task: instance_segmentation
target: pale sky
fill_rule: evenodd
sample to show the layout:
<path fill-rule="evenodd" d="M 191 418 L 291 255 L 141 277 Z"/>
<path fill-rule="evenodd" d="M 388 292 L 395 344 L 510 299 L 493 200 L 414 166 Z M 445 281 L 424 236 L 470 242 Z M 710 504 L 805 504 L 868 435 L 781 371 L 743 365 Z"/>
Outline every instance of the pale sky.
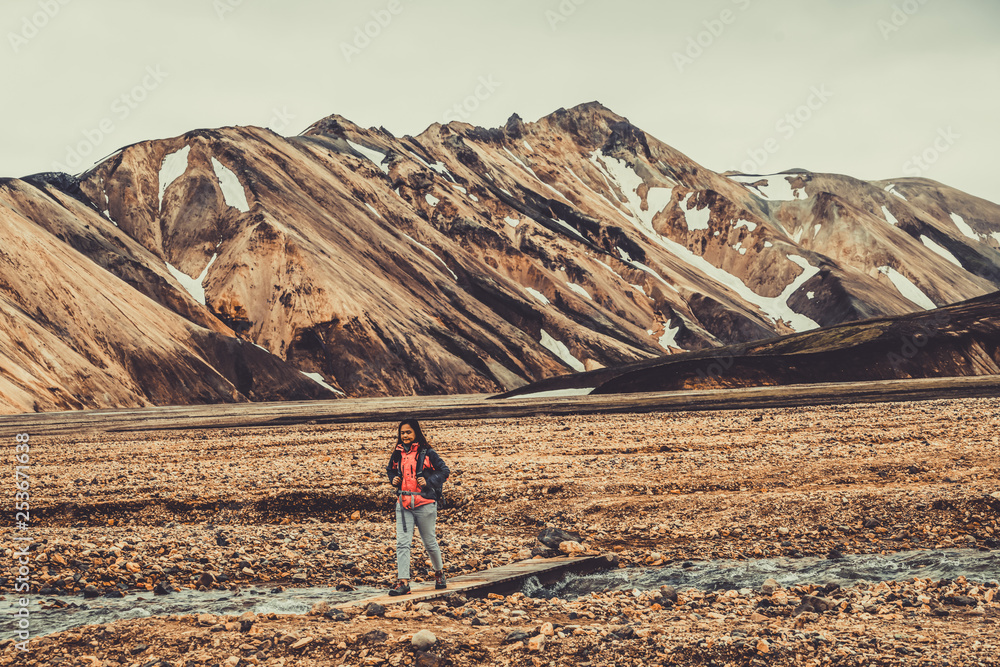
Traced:
<path fill-rule="evenodd" d="M 4 0 L 0 9 L 3 117 L 0 127 L 0 176 L 18 176 L 61 168 L 78 173 L 125 144 L 175 136 L 194 129 L 234 125 L 262 125 L 291 136 L 335 112 L 364 127 L 384 126 L 398 136 L 419 133 L 431 124 L 456 117 L 487 128 L 502 125 L 513 112 L 530 122 L 559 108 L 596 100 L 707 168 L 771 173 L 795 167 L 873 180 L 922 175 L 1000 204 L 1000 172 L 994 158 L 1000 143 L 1000 4 L 994 0 L 659 0 L 334 0 Z"/>

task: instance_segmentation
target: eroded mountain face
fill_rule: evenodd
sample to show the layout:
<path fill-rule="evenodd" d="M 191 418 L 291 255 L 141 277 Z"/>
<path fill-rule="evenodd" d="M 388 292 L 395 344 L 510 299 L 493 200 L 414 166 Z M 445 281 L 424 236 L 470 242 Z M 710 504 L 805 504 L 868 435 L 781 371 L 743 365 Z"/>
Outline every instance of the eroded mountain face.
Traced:
<path fill-rule="evenodd" d="M 338 116 L 325 117 L 299 136 L 285 138 L 252 126 L 209 130 L 128 146 L 79 179 L 50 175 L 0 183 L 0 232 L 4 237 L 0 275 L 0 411 L 285 398 L 495 392 L 554 375 L 760 339 L 868 317 L 903 314 L 993 292 L 1000 284 L 1000 207 L 922 178 L 869 183 L 841 176 L 800 172 L 766 176 L 712 173 L 595 102 L 526 123 L 514 115 L 503 128 L 486 130 L 461 123 L 434 125 L 417 137 L 396 138 L 384 129 L 363 129 Z"/>

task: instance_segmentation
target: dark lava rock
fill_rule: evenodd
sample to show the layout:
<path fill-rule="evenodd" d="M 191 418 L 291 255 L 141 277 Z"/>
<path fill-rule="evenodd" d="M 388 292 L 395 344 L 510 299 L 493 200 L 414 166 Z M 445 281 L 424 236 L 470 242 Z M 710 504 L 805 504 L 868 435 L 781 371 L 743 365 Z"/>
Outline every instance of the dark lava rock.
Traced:
<path fill-rule="evenodd" d="M 463 606 L 468 603 L 468 599 L 464 596 L 460 594 L 451 594 L 445 598 L 446 603 L 451 607 L 455 608 Z"/>
<path fill-rule="evenodd" d="M 662 585 L 659 590 L 661 598 L 665 600 L 668 600 L 674 603 L 678 602 L 678 596 L 676 590 L 672 586 L 666 585 Z"/>
<path fill-rule="evenodd" d="M 328 611 L 323 614 L 327 619 L 335 621 L 347 621 L 351 619 L 346 613 L 339 609 L 334 609 Z"/>
<path fill-rule="evenodd" d="M 845 556 L 842 552 L 836 549 L 830 549 L 826 556 L 828 558 L 826 559 L 835 560 L 841 559 Z"/>
<path fill-rule="evenodd" d="M 89 585 L 85 587 L 83 593 L 85 598 L 97 598 L 100 594 L 100 590 L 93 585 Z"/>
<path fill-rule="evenodd" d="M 105 595 L 106 598 L 115 598 L 120 599 L 125 597 L 121 590 L 113 589 L 108 591 Z"/>
<path fill-rule="evenodd" d="M 539 533 L 538 537 L 538 541 L 551 549 L 557 550 L 561 542 L 570 541 L 582 542 L 581 536 L 577 533 L 573 533 L 557 528 L 546 528 Z"/>
<path fill-rule="evenodd" d="M 502 641 L 502 644 L 509 644 L 527 640 L 531 636 L 527 632 L 520 630 L 511 630 Z"/>
<path fill-rule="evenodd" d="M 871 529 L 879 526 L 880 522 L 876 519 L 872 518 L 868 518 L 863 523 L 863 527 L 867 529 Z"/>
<path fill-rule="evenodd" d="M 372 602 L 366 607 L 365 612 L 366 616 L 371 617 L 383 617 L 386 610 L 384 606 L 374 602 Z"/>
<path fill-rule="evenodd" d="M 440 667 L 445 664 L 444 660 L 440 657 L 432 653 L 427 652 L 419 654 L 415 662 L 415 667 Z"/>
<path fill-rule="evenodd" d="M 130 655 L 137 655 L 147 650 L 149 646 L 141 644 L 129 649 Z"/>
<path fill-rule="evenodd" d="M 162 583 L 158 583 L 154 588 L 153 591 L 155 595 L 167 595 L 174 592 L 171 588 Z"/>
<path fill-rule="evenodd" d="M 388 634 L 380 630 L 376 629 L 365 634 L 361 637 L 361 641 L 368 644 L 384 644 L 388 637 Z M 384 607 L 383 612 L 384 614 Z"/>
<path fill-rule="evenodd" d="M 203 572 L 198 581 L 198 586 L 204 586 L 207 588 L 211 588 L 215 581 L 215 576 L 207 572 Z"/>
<path fill-rule="evenodd" d="M 959 606 L 976 606 L 977 602 L 974 598 L 967 596 L 945 596 L 942 600 L 944 603 Z"/>

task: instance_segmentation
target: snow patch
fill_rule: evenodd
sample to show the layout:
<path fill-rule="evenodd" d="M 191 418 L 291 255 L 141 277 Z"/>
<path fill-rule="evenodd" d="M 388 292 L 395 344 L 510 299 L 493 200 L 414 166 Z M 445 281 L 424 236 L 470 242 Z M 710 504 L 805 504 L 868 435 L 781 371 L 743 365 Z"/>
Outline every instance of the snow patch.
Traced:
<path fill-rule="evenodd" d="M 468 193 L 466 188 L 462 186 L 455 184 L 452 186 L 457 190 L 463 194 L 467 194 Z"/>
<path fill-rule="evenodd" d="M 567 346 L 562 342 L 554 339 L 542 328 L 541 335 L 540 344 L 551 352 L 569 366 L 578 372 L 585 372 L 585 366 L 581 361 L 571 354 Z"/>
<path fill-rule="evenodd" d="M 765 248 L 769 248 L 773 247 L 773 243 L 769 241 L 765 241 L 763 245 Z"/>
<path fill-rule="evenodd" d="M 950 213 L 950 216 L 956 226 L 963 235 L 973 240 L 980 241 L 981 237 L 965 222 L 964 218 L 956 213 Z"/>
<path fill-rule="evenodd" d="M 510 226 L 516 228 L 520 222 L 519 220 L 512 218 L 508 216 L 504 218 L 504 222 Z"/>
<path fill-rule="evenodd" d="M 211 160 L 213 168 L 220 185 L 226 204 L 239 210 L 244 213 L 249 212 L 250 208 L 246 196 L 244 188 L 237 175 L 214 157 Z"/>
<path fill-rule="evenodd" d="M 472 201 L 477 202 L 479 202 L 479 200 L 477 196 L 470 194 L 469 197 Z"/>
<path fill-rule="evenodd" d="M 200 275 L 196 278 L 190 277 L 168 263 L 165 263 L 170 273 L 195 300 L 202 305 L 206 305 L 205 291 L 203 285 L 205 279 L 210 268 L 219 255 L 215 253 Z"/>
<path fill-rule="evenodd" d="M 522 142 L 526 149 L 530 152 L 534 152 L 533 148 L 532 147 L 528 142 L 527 140 L 523 140 L 523 142 Z"/>
<path fill-rule="evenodd" d="M 368 209 L 378 217 L 380 218 L 382 217 L 380 213 L 370 204 L 366 202 L 365 205 Z"/>
<path fill-rule="evenodd" d="M 738 228 L 742 226 L 747 228 L 750 233 L 754 232 L 757 227 L 757 223 L 756 223 L 742 219 L 739 219 L 736 223 L 734 227 Z"/>
<path fill-rule="evenodd" d="M 893 268 L 888 266 L 882 266 L 877 268 L 881 274 L 888 276 L 890 280 L 903 297 L 926 310 L 932 310 L 937 307 L 931 299 L 911 281 Z"/>
<path fill-rule="evenodd" d="M 962 265 L 952 253 L 944 247 L 940 245 L 925 235 L 921 235 L 920 239 L 925 246 L 932 251 L 959 267 L 963 269 Z"/>
<path fill-rule="evenodd" d="M 705 230 L 709 228 L 709 223 L 711 211 L 708 206 L 700 210 L 696 208 L 689 209 L 687 208 L 689 200 L 694 194 L 693 192 L 687 194 L 680 204 L 681 209 L 684 213 L 686 223 L 689 231 L 700 230 Z"/>
<path fill-rule="evenodd" d="M 998 243 L 999 245 L 1000 243 L 1000 232 L 994 232 L 989 235 Z"/>
<path fill-rule="evenodd" d="M 887 222 L 893 225 L 898 225 L 898 221 L 896 217 L 890 212 L 886 206 L 882 205 L 881 208 L 884 217 Z"/>
<path fill-rule="evenodd" d="M 580 285 L 573 283 L 567 283 L 567 287 L 574 292 L 585 298 L 589 300 L 593 300 L 589 292 L 585 288 Z"/>
<path fill-rule="evenodd" d="M 457 276 L 447 265 L 442 258 L 429 248 L 414 239 L 410 236 L 404 233 L 403 236 L 416 245 L 424 250 L 437 260 L 451 275 L 456 281 L 458 280 Z"/>
<path fill-rule="evenodd" d="M 161 164 L 159 175 L 159 209 L 162 209 L 163 196 L 166 190 L 174 181 L 185 173 L 188 167 L 188 161 L 190 150 L 190 146 L 184 146 L 183 148 L 165 156 Z"/>
<path fill-rule="evenodd" d="M 896 196 L 905 201 L 906 201 L 906 197 L 905 197 L 900 193 L 894 189 L 896 184 L 890 184 L 884 188 L 884 190 Z"/>
<path fill-rule="evenodd" d="M 321 374 L 317 373 L 308 373 L 300 370 L 300 373 L 315 382 L 339 395 L 343 396 L 347 394 L 333 387 L 326 382 Z"/>
<path fill-rule="evenodd" d="M 670 348 L 679 348 L 676 342 L 676 336 L 680 330 L 680 326 L 679 324 L 675 327 L 671 328 L 668 323 L 664 323 L 664 332 L 658 340 L 658 344 L 666 351 L 671 351 Z"/>
<path fill-rule="evenodd" d="M 389 170 L 388 166 L 382 164 L 385 157 L 385 153 L 360 145 L 345 139 L 350 147 L 370 161 L 377 165 L 378 167 L 383 173 L 388 174 Z"/>
<path fill-rule="evenodd" d="M 534 289 L 529 287 L 524 287 L 525 291 L 532 295 L 536 299 L 545 305 L 550 305 L 550 301 L 545 295 L 538 291 Z"/>
<path fill-rule="evenodd" d="M 432 195 L 428 193 L 429 194 L 425 194 L 425 199 L 429 205 L 433 207 L 437 205 L 440 200 Z"/>
<path fill-rule="evenodd" d="M 815 292 L 813 291 L 808 291 L 806 297 L 807 295 L 807 299 L 811 300 L 814 299 L 815 296 Z"/>

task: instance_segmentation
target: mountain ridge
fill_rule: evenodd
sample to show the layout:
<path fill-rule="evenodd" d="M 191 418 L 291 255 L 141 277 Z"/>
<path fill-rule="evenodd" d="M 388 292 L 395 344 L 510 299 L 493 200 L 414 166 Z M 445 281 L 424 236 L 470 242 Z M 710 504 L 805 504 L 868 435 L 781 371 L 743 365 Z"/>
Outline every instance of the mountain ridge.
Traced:
<path fill-rule="evenodd" d="M 271 366 L 288 368 L 287 397 L 392 395 L 503 391 L 569 370 L 610 366 L 686 350 L 698 350 L 870 317 L 898 315 L 991 292 L 1000 286 L 1000 206 L 925 179 L 861 180 L 800 170 L 776 175 L 717 174 L 653 137 L 596 101 L 525 122 L 514 113 L 501 128 L 486 129 L 455 121 L 398 138 L 383 128 L 363 129 L 340 115 L 326 116 L 293 138 L 250 126 L 195 130 L 173 138 L 132 143 L 78 177 L 50 174 L 0 180 L 0 202 L 9 228 L 39 228 L 111 276 L 161 308 L 148 317 L 171 331 L 190 325 L 265 348 Z M 65 378 L 60 399 L 12 399 L 37 394 L 23 383 L 0 394 L 0 410 L 49 409 L 206 400 L 181 386 L 167 396 L 138 389 L 125 363 L 119 382 L 134 387 L 111 402 Z M 43 327 L 76 341 L 73 322 L 87 314 L 69 315 L 57 297 L 36 296 Z M 0 298 L 24 301 L 23 286 L 3 282 Z M 12 330 L 0 321 L 0 355 L 12 349 Z M 10 376 L 35 373 L 1 355 Z M 239 389 L 211 400 L 250 400 Z M 94 341 L 85 337 L 74 344 L 85 350 Z"/>

